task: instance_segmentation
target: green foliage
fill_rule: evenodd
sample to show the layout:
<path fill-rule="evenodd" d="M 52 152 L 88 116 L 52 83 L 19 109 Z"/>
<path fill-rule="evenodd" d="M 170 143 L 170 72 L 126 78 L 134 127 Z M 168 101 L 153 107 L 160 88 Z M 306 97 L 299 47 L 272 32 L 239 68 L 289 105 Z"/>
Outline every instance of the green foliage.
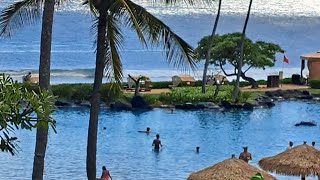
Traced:
<path fill-rule="evenodd" d="M 232 90 L 230 86 L 221 86 L 219 94 L 217 98 L 215 100 L 213 96 L 215 87 L 211 86 L 206 88 L 208 89 L 207 90 L 205 94 L 201 93 L 201 87 L 179 87 L 172 89 L 172 91 L 168 93 L 161 93 L 159 97 L 159 101 L 165 104 L 180 104 L 190 102 L 194 103 L 201 102 L 218 102 L 223 99 L 228 99 L 229 93 Z"/>
<path fill-rule="evenodd" d="M 251 98 L 252 94 L 251 92 L 247 91 L 239 91 L 238 100 L 240 103 L 245 103 L 246 102 Z"/>
<path fill-rule="evenodd" d="M 160 82 L 152 82 L 152 88 L 158 89 L 167 88 L 170 86 L 168 85 L 172 85 L 172 81 L 162 81 Z"/>
<path fill-rule="evenodd" d="M 215 35 L 213 39 L 213 45 L 211 55 L 210 63 L 220 67 L 224 74 L 231 76 L 236 76 L 236 72 L 238 61 L 240 54 L 238 49 L 241 37 L 241 33 L 235 33 L 230 33 L 222 35 Z M 245 73 L 251 68 L 258 68 L 263 69 L 274 66 L 276 59 L 275 57 L 276 53 L 282 53 L 284 52 L 279 45 L 262 41 L 258 41 L 254 42 L 249 38 L 245 38 L 243 54 L 242 75 L 240 76 L 245 76 Z M 212 36 L 205 36 L 198 42 L 198 46 L 195 50 L 198 60 L 204 60 L 206 55 L 209 42 Z M 233 73 L 226 73 L 224 69 L 225 65 L 231 65 L 234 69 Z"/>
<path fill-rule="evenodd" d="M 265 69 L 266 65 L 270 67 L 274 66 L 275 58 L 275 54 L 279 52 L 284 52 L 279 45 L 262 41 L 258 41 L 254 42 L 249 38 L 245 38 L 244 49 L 244 53 L 243 66 L 246 66 Z M 231 65 L 236 66 L 239 54 L 237 50 L 238 45 L 239 41 L 240 43 L 241 33 L 230 33 L 222 35 L 216 35 L 214 38 L 214 46 L 212 50 L 211 59 L 211 64 L 220 65 L 230 64 Z M 204 59 L 207 51 L 207 46 L 210 36 L 206 36 L 198 42 L 198 46 L 195 51 L 196 51 L 198 59 Z"/>
<path fill-rule="evenodd" d="M 279 81 L 281 82 L 279 83 L 284 84 L 292 84 L 292 79 L 290 78 L 286 78 Z"/>
<path fill-rule="evenodd" d="M 258 172 L 258 173 L 255 174 L 255 175 L 250 178 L 250 180 L 264 180 L 264 178 L 262 174 Z"/>
<path fill-rule="evenodd" d="M 55 97 L 51 95 L 48 91 L 38 89 L 37 92 L 30 90 L 28 90 L 22 86 L 22 84 L 15 82 L 9 77 L 2 74 L 0 78 L 0 140 L 0 150 L 4 152 L 8 152 L 14 155 L 18 149 L 17 143 L 17 137 L 10 136 L 15 130 L 22 129 L 26 129 L 30 130 L 39 126 L 48 127 L 49 124 L 55 132 L 55 121 L 50 116 L 55 108 L 53 101 Z M 37 118 L 33 117 L 33 115 L 37 115 Z"/>
<path fill-rule="evenodd" d="M 104 102 L 109 103 L 114 101 L 118 99 L 123 93 L 119 85 L 118 87 L 117 84 L 113 83 L 106 83 L 108 84 L 103 84 L 100 89 L 101 97 Z"/>
<path fill-rule="evenodd" d="M 51 88 L 53 94 L 61 99 L 72 100 L 90 100 L 92 91 L 92 84 L 60 84 L 58 85 L 52 85 Z"/>
<path fill-rule="evenodd" d="M 309 80 L 310 87 L 316 89 L 320 89 L 320 80 L 311 80 L 310 82 Z"/>

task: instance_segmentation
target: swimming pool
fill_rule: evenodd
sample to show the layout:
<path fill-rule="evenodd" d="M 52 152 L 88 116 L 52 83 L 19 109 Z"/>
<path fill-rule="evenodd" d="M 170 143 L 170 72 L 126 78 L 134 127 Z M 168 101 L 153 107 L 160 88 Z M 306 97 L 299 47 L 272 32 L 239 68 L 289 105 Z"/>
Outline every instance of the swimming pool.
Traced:
<path fill-rule="evenodd" d="M 252 111 L 241 111 L 225 112 L 217 110 L 189 111 L 176 110 L 172 115 L 167 109 L 157 109 L 147 112 L 114 112 L 102 108 L 100 115 L 98 135 L 97 170 L 97 176 L 101 173 L 101 166 L 106 165 L 115 180 L 163 179 L 171 180 L 186 179 L 190 173 L 228 158 L 233 154 L 239 155 L 242 150 L 242 146 L 247 145 L 253 157 L 251 164 L 256 166 L 261 157 L 270 156 L 285 150 L 289 141 L 293 141 L 294 145 L 300 144 L 304 141 L 310 143 L 316 140 L 316 147 L 320 147 L 319 127 L 295 127 L 294 124 L 303 120 L 314 120 L 320 124 L 320 108 L 319 103 L 298 101 L 286 101 L 276 103 L 275 107 L 268 109 L 256 109 Z M 57 121 L 57 135 L 50 131 L 46 158 L 45 173 L 45 179 L 51 180 L 60 179 L 86 179 L 85 165 L 86 159 L 86 152 L 87 130 L 89 115 L 89 108 L 64 108 L 56 111 L 53 115 Z M 20 131 L 15 133 L 19 136 L 21 151 L 15 157 L 1 152 L 0 157 L 2 163 L 0 173 L 1 179 L 31 179 L 35 138 L 35 131 Z M 160 138 L 164 147 L 159 153 L 153 152 L 151 145 L 156 133 L 160 133 Z M 152 130 L 149 135 L 136 132 L 144 129 L 149 126 Z M 297 177 L 281 176 L 275 175 L 280 179 L 300 179 Z M 200 154 L 195 152 L 196 146 L 200 146 Z"/>

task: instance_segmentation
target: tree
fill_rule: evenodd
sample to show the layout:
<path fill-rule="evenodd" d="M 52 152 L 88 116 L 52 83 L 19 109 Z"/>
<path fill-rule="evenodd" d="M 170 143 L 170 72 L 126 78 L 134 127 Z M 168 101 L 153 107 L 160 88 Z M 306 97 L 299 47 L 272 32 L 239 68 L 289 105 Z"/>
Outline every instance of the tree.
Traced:
<path fill-rule="evenodd" d="M 166 25 L 142 7 L 129 0 L 106 1 L 92 0 L 88 0 L 83 4 L 88 4 L 96 18 L 94 26 L 94 32 L 97 32 L 96 65 L 93 90 L 91 104 L 88 133 L 87 156 L 87 176 L 89 180 L 95 180 L 96 176 L 96 152 L 98 117 L 100 101 L 100 96 L 99 89 L 102 83 L 104 69 L 108 81 L 116 82 L 119 86 L 123 76 L 122 71 L 122 66 L 118 49 L 120 48 L 123 41 L 123 37 L 120 28 L 124 26 L 136 31 L 138 37 L 141 43 L 146 46 L 149 43 L 162 47 L 165 51 L 168 63 L 173 63 L 176 67 L 185 69 L 189 68 L 194 69 L 195 67 L 193 48 L 176 34 Z"/>
<path fill-rule="evenodd" d="M 0 77 L 0 134 L 0 141 L 0 150 L 4 152 L 8 152 L 14 155 L 18 150 L 18 145 L 16 142 L 18 138 L 10 135 L 15 131 L 21 129 L 25 129 L 30 130 L 37 127 L 42 126 L 47 127 L 50 125 L 55 132 L 55 120 L 49 115 L 54 111 L 55 107 L 53 103 L 54 97 L 49 92 L 45 90 L 41 90 L 37 93 L 33 91 L 28 91 L 24 88 L 19 83 L 15 82 L 8 76 L 7 77 L 3 73 Z M 34 118 L 32 114 L 36 113 L 38 118 Z"/>
<path fill-rule="evenodd" d="M 141 74 L 138 78 L 132 77 L 129 73 L 128 76 L 133 82 L 134 80 L 135 85 L 135 89 L 134 96 L 138 96 L 139 95 L 140 85 L 140 81 L 143 80 L 148 80 L 148 77 L 144 76 L 141 76 Z"/>
<path fill-rule="evenodd" d="M 60 4 L 60 0 L 21 0 L 13 4 L 1 11 L 0 18 L 0 36 L 7 35 L 11 36 L 11 31 L 16 28 L 20 28 L 29 23 L 29 24 L 34 22 L 40 19 L 40 13 L 41 7 L 43 7 L 42 24 L 40 54 L 39 77 L 39 82 L 40 88 L 46 90 L 50 89 L 50 64 L 51 52 L 52 30 L 53 18 L 54 12 L 54 8 L 55 4 Z M 41 180 L 43 179 L 44 161 L 46 150 L 48 135 L 48 127 L 44 126 L 37 126 L 36 141 L 33 169 L 32 179 Z"/>
<path fill-rule="evenodd" d="M 220 15 L 221 8 L 221 4 L 222 0 L 219 0 L 217 15 L 215 21 L 211 36 L 211 40 L 209 42 L 208 49 L 207 47 L 207 52 L 205 60 L 203 75 L 202 86 L 202 93 L 205 93 L 206 91 L 207 75 L 208 68 L 210 60 L 210 56 L 212 51 L 213 44 L 213 40 L 215 33 L 216 35 L 216 30 L 217 28 Z"/>
<path fill-rule="evenodd" d="M 250 1 L 246 18 L 243 29 L 241 37 L 239 44 L 240 48 L 240 53 L 239 58 L 237 62 L 237 72 L 236 81 L 234 87 L 234 89 L 232 94 L 232 98 L 235 102 L 237 100 L 240 89 L 240 79 L 242 70 L 243 58 L 244 38 L 245 40 L 247 25 L 249 20 L 251 9 L 252 4 L 253 0 L 250 0 Z"/>
<path fill-rule="evenodd" d="M 279 45 L 262 41 L 258 41 L 254 42 L 248 38 L 245 38 L 244 42 L 243 53 L 243 60 L 242 67 L 247 68 L 243 72 L 241 67 L 241 78 L 247 81 L 251 84 L 252 88 L 257 88 L 258 85 L 254 78 L 246 76 L 246 72 L 252 68 L 259 68 L 264 70 L 267 67 L 273 67 L 276 60 L 275 55 L 279 52 L 283 53 L 284 52 Z M 221 36 L 215 36 L 213 41 L 215 45 L 212 51 L 210 63 L 220 67 L 220 68 L 226 76 L 237 76 L 237 70 L 239 53 L 237 50 L 239 40 L 240 41 L 242 34 L 240 33 L 229 33 Z M 205 54 L 205 47 L 209 40 L 208 36 L 206 36 L 199 41 L 198 46 L 195 51 L 198 55 L 199 59 L 204 58 Z M 225 69 L 225 65 L 231 65 L 233 68 L 233 73 L 227 73 Z"/>

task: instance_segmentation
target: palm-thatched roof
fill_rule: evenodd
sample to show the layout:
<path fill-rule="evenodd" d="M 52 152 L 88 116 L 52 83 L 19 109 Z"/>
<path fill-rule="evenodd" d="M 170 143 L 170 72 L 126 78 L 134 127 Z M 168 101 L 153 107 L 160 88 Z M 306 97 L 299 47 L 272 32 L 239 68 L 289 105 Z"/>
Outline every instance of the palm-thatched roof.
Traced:
<path fill-rule="evenodd" d="M 195 82 L 196 81 L 195 78 L 189 75 L 177 75 L 172 77 L 174 80 L 174 78 L 178 79 L 183 82 Z"/>
<path fill-rule="evenodd" d="M 310 60 L 312 61 L 313 60 L 320 60 L 320 51 L 317 51 L 319 52 L 306 54 L 300 56 L 300 59 L 305 60 L 311 61 Z"/>
<path fill-rule="evenodd" d="M 280 174 L 295 176 L 300 176 L 304 177 L 307 176 L 320 174 L 320 151 L 316 149 L 312 146 L 306 144 L 302 144 L 291 149 L 289 149 L 281 153 L 271 157 L 264 158 L 259 161 L 259 165 L 262 169 Z"/>
<path fill-rule="evenodd" d="M 270 175 L 266 172 L 262 170 L 250 165 L 244 161 L 236 158 L 230 158 L 211 166 L 197 172 L 192 173 L 187 179 L 188 180 L 248 180 L 258 172 L 259 172 L 263 175 L 265 180 L 273 180 L 277 179 Z"/>

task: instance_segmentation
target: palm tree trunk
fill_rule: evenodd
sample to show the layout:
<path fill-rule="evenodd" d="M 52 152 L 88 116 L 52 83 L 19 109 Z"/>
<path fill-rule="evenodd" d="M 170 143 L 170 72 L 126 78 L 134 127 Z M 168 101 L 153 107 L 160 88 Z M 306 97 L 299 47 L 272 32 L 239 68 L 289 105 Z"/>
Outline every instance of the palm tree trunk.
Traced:
<path fill-rule="evenodd" d="M 245 22 L 240 42 L 240 57 L 237 64 L 237 74 L 236 81 L 232 95 L 233 102 L 234 100 L 235 102 L 238 97 L 239 92 L 240 88 L 240 79 L 242 71 L 241 69 L 243 64 L 243 56 L 244 42 L 246 30 L 250 15 L 251 8 L 252 2 L 254 0 L 250 0 L 249 6 Z"/>
<path fill-rule="evenodd" d="M 52 30 L 53 20 L 55 0 L 45 0 L 42 21 L 41 43 L 40 50 L 40 55 L 39 78 L 39 84 L 42 89 L 50 89 L 50 64 L 51 52 Z M 44 160 L 46 151 L 48 135 L 48 127 L 38 126 L 36 134 L 36 141 L 34 158 L 32 178 L 34 180 L 43 180 L 44 164 Z"/>
<path fill-rule="evenodd" d="M 206 88 L 207 74 L 210 58 L 210 56 L 212 51 L 214 36 L 215 35 L 218 24 L 219 19 L 220 15 L 221 5 L 222 0 L 219 0 L 218 10 L 214 25 L 211 36 L 208 49 L 206 56 L 206 60 L 205 62 L 203 74 L 202 87 L 202 93 L 204 93 L 206 92 Z"/>
<path fill-rule="evenodd" d="M 135 80 L 135 89 L 134 96 L 138 96 L 139 95 L 140 85 L 140 80 L 139 78 L 136 82 Z"/>
<path fill-rule="evenodd" d="M 96 62 L 95 75 L 91 102 L 90 115 L 89 125 L 88 132 L 87 155 L 86 165 L 87 175 L 88 180 L 96 180 L 96 162 L 97 140 L 98 116 L 99 111 L 100 107 L 100 95 L 99 90 L 102 84 L 103 74 L 105 66 L 106 50 L 107 44 L 105 40 L 106 36 L 106 17 L 107 9 L 105 0 L 100 2 L 99 7 L 99 12 L 97 42 Z"/>

